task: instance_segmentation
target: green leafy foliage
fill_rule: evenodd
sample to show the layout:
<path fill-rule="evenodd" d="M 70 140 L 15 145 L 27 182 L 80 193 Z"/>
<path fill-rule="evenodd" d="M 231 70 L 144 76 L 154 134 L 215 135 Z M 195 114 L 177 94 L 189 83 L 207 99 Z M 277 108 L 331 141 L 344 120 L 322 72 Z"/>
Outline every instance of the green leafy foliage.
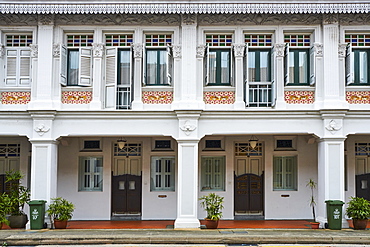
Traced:
<path fill-rule="evenodd" d="M 26 214 L 23 211 L 25 203 L 28 203 L 30 200 L 30 193 L 29 189 L 25 187 L 20 184 L 20 180 L 24 177 L 21 173 L 22 172 L 11 170 L 13 171 L 10 171 L 6 172 L 5 179 L 6 177 L 6 183 L 10 183 L 10 188 L 11 188 L 9 193 L 7 193 L 10 200 L 11 201 L 7 201 L 10 203 L 10 211 L 9 213 L 14 216 L 18 215 L 22 215 Z"/>
<path fill-rule="evenodd" d="M 10 208 L 11 203 L 11 199 L 10 199 L 9 195 L 4 192 L 5 193 L 0 194 L 0 223 L 10 224 L 6 217 L 6 215 L 10 213 L 11 207 Z"/>
<path fill-rule="evenodd" d="M 52 198 L 53 201 L 52 202 L 49 206 L 48 210 L 46 211 L 48 215 L 54 219 L 60 220 L 62 221 L 71 219 L 73 215 L 73 212 L 75 208 L 73 203 L 66 200 L 66 199 L 59 197 L 55 198 Z"/>
<path fill-rule="evenodd" d="M 224 208 L 223 204 L 224 200 L 224 197 L 219 196 L 214 193 L 210 193 L 207 195 L 203 196 L 198 199 L 201 200 L 201 206 L 206 210 L 207 214 L 207 215 L 206 219 L 215 220 L 219 220 L 222 216 L 222 211 L 220 211 Z"/>
<path fill-rule="evenodd" d="M 370 202 L 367 200 L 363 198 L 359 197 L 351 197 L 351 199 L 348 203 L 348 208 L 347 206 L 346 212 L 347 216 L 353 219 L 368 219 L 370 216 Z"/>

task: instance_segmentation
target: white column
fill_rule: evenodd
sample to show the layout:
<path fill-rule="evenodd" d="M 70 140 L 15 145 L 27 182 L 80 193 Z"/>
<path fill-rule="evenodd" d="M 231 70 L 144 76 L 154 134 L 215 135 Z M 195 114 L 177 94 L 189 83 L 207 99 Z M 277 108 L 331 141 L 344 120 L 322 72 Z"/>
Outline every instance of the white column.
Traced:
<path fill-rule="evenodd" d="M 52 101 L 53 69 L 53 32 L 54 28 L 53 25 L 41 25 L 41 23 L 38 27 L 37 37 L 37 47 L 34 46 L 33 57 L 37 57 L 37 66 L 33 62 L 33 70 L 36 71 L 37 76 L 33 76 L 32 87 L 31 95 L 32 99 L 29 105 L 29 109 L 53 109 Z"/>
<path fill-rule="evenodd" d="M 346 138 L 343 134 L 342 125 L 343 127 L 343 116 L 340 116 L 340 113 L 333 114 L 331 113 L 323 113 L 324 136 L 320 140 L 318 144 L 318 182 L 317 187 L 318 191 L 317 210 L 317 220 L 323 225 L 323 223 L 327 222 L 326 205 L 325 201 L 330 200 L 339 200 L 345 202 L 345 178 L 344 171 L 345 173 L 344 164 L 344 142 Z M 347 229 L 348 224 L 344 216 L 345 211 L 343 206 L 343 216 L 342 227 Z"/>
<path fill-rule="evenodd" d="M 31 140 L 32 146 L 31 176 L 31 200 L 45 200 L 49 202 L 51 198 L 57 197 L 57 142 L 54 140 Z"/>
<path fill-rule="evenodd" d="M 197 218 L 198 200 L 198 146 L 199 140 L 178 140 L 178 178 L 177 189 L 178 193 L 177 198 L 177 217 L 175 221 L 175 228 L 200 228 L 200 223 Z"/>
<path fill-rule="evenodd" d="M 90 109 L 94 109 L 98 110 L 102 108 L 102 86 L 103 82 L 102 77 L 103 79 L 102 72 L 102 62 L 104 51 L 104 44 L 100 43 L 94 43 L 92 44 L 93 48 L 93 77 L 92 88 L 92 100 L 90 103 Z"/>
<path fill-rule="evenodd" d="M 134 77 L 133 75 L 134 81 L 133 80 L 134 87 L 132 109 L 137 110 L 143 109 L 142 94 L 143 77 L 142 73 L 143 69 L 142 58 L 146 54 L 143 54 L 143 44 L 139 43 L 136 43 L 132 45 L 134 60 Z"/>
<path fill-rule="evenodd" d="M 324 72 L 323 79 L 324 101 L 323 108 L 328 109 L 339 109 L 348 108 L 348 104 L 345 100 L 344 89 L 343 85 L 339 84 L 343 81 L 339 78 L 341 74 L 339 68 L 338 50 L 339 38 L 339 27 L 338 23 L 330 24 L 323 24 L 323 68 Z"/>
<path fill-rule="evenodd" d="M 179 134 L 177 139 L 178 145 L 178 159 L 177 202 L 177 217 L 175 221 L 175 228 L 200 228 L 200 223 L 198 219 L 198 207 L 199 203 L 198 198 L 198 145 L 200 138 L 197 137 L 198 133 L 198 120 L 200 115 L 200 111 L 187 111 L 176 111 L 179 121 Z"/>
<path fill-rule="evenodd" d="M 245 109 L 245 105 L 244 96 L 245 92 L 244 91 L 243 62 L 245 48 L 245 44 L 234 44 L 235 67 L 235 98 L 234 109 Z"/>

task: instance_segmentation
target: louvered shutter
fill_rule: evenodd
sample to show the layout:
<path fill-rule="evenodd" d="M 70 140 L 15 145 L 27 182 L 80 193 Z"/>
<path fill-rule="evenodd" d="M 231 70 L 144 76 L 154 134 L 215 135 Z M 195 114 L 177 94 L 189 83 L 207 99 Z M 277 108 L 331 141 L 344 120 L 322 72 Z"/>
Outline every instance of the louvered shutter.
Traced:
<path fill-rule="evenodd" d="M 173 76 L 173 59 L 172 48 L 171 46 L 167 46 L 167 68 L 166 66 L 167 72 L 167 84 L 170 85 L 172 84 Z"/>
<path fill-rule="evenodd" d="M 22 86 L 28 86 L 30 85 L 31 71 L 31 54 L 29 49 L 21 49 L 20 51 L 19 49 L 20 55 L 19 60 L 20 64 L 19 77 L 19 85 Z"/>
<path fill-rule="evenodd" d="M 80 55 L 79 60 L 80 58 L 79 65 L 80 65 L 79 68 L 79 86 L 91 86 L 91 79 L 92 57 L 91 55 L 92 51 L 90 48 L 86 48 L 80 47 L 82 48 L 79 48 Z"/>
<path fill-rule="evenodd" d="M 211 66 L 210 61 L 209 51 L 209 47 L 207 44 L 205 58 L 205 64 L 204 62 L 205 66 L 204 70 L 205 72 L 205 76 L 204 81 L 205 79 L 205 85 L 208 85 L 210 80 L 210 74 L 209 76 L 210 70 L 210 64 Z"/>
<path fill-rule="evenodd" d="M 230 56 L 230 73 L 229 84 L 232 85 L 234 84 L 234 59 L 235 59 L 233 50 L 231 48 L 229 52 Z"/>
<path fill-rule="evenodd" d="M 6 74 L 5 85 L 8 86 L 16 86 L 17 84 L 17 69 L 18 51 L 15 49 L 8 49 L 10 50 L 6 50 Z"/>
<path fill-rule="evenodd" d="M 346 80 L 346 84 L 349 85 L 354 83 L 354 67 L 353 69 L 354 63 L 354 56 L 352 51 L 352 47 L 350 43 L 347 45 L 346 52 L 345 66 Z"/>
<path fill-rule="evenodd" d="M 63 45 L 61 45 L 60 48 L 60 84 L 64 86 L 68 85 L 67 84 L 67 47 Z"/>
<path fill-rule="evenodd" d="M 108 108 L 115 108 L 116 96 L 117 73 L 117 49 L 115 48 L 107 48 L 106 50 L 105 65 L 105 107 Z"/>
<path fill-rule="evenodd" d="M 146 56 L 147 56 L 145 42 L 143 45 L 143 56 L 142 54 L 143 60 L 142 67 L 143 79 L 142 84 L 143 86 L 146 85 L 147 81 L 146 82 L 147 78 L 146 79 L 147 75 L 147 71 Z"/>
<path fill-rule="evenodd" d="M 245 92 L 245 101 L 247 108 L 249 105 L 249 84 L 248 80 L 249 76 L 248 59 L 249 46 L 247 43 L 245 47 L 244 65 L 244 74 Z"/>
<path fill-rule="evenodd" d="M 315 46 L 312 46 L 310 49 L 310 85 L 315 85 L 316 81 L 316 53 Z"/>
<path fill-rule="evenodd" d="M 284 65 L 285 79 L 284 77 L 285 81 L 285 85 L 288 85 L 289 83 L 289 78 L 290 80 L 289 75 L 289 44 L 287 43 L 285 47 L 284 61 Z"/>
<path fill-rule="evenodd" d="M 276 102 L 277 94 L 277 89 L 275 79 L 275 49 L 276 48 L 272 47 L 271 52 L 270 74 L 271 86 L 271 106 L 275 106 Z"/>

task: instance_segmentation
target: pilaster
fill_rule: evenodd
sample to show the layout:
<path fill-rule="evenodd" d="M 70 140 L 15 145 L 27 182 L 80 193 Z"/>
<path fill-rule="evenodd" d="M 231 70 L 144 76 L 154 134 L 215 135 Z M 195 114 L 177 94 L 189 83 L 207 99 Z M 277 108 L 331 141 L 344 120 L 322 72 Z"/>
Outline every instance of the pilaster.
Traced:
<path fill-rule="evenodd" d="M 335 20 L 330 22 L 324 22 L 323 27 L 323 45 L 324 49 L 323 54 L 323 69 L 325 72 L 323 76 L 323 94 L 324 99 L 323 108 L 326 109 L 339 109 L 348 108 L 348 105 L 345 99 L 344 87 L 340 85 L 341 80 L 340 77 L 341 73 L 340 72 L 338 58 L 339 29 L 339 24 Z"/>
<path fill-rule="evenodd" d="M 275 44 L 274 51 L 276 58 L 275 68 L 271 68 L 271 69 L 275 69 L 275 84 L 276 82 L 275 90 L 276 98 L 275 107 L 279 109 L 284 109 L 286 108 L 286 104 L 284 96 L 284 54 L 285 44 Z"/>
<path fill-rule="evenodd" d="M 31 94 L 32 99 L 29 105 L 29 109 L 53 109 L 52 99 L 53 81 L 53 34 L 54 28 L 53 23 L 40 23 L 38 27 L 38 33 L 37 46 L 31 47 L 31 53 L 33 58 L 32 63 L 34 69 L 32 85 Z"/>
<path fill-rule="evenodd" d="M 245 109 L 244 92 L 243 61 L 245 49 L 245 44 L 234 44 L 233 46 L 234 50 L 235 64 L 235 99 L 234 108 L 237 109 Z"/>
<path fill-rule="evenodd" d="M 94 80 L 92 85 L 93 89 L 92 96 L 93 94 L 92 100 L 90 103 L 90 109 L 94 109 L 98 110 L 102 108 L 101 96 L 102 94 L 102 65 L 104 53 L 104 44 L 102 43 L 94 43 L 92 44 L 93 54 L 93 76 Z"/>
<path fill-rule="evenodd" d="M 142 94 L 143 77 L 142 74 L 143 69 L 142 59 L 145 54 L 143 54 L 143 44 L 139 43 L 136 43 L 132 45 L 134 60 L 134 82 L 133 80 L 134 87 L 132 107 L 132 109 L 137 110 L 143 109 Z"/>

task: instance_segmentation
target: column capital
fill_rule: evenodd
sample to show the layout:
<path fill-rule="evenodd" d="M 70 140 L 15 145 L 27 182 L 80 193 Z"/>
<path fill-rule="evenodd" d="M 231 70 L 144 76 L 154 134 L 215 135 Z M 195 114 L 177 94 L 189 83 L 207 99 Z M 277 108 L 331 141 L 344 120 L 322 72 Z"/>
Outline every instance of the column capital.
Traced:
<path fill-rule="evenodd" d="M 134 43 L 133 45 L 132 43 L 132 48 L 134 52 L 134 58 L 142 58 L 143 54 L 142 55 L 143 51 L 143 44 L 139 43 Z"/>
<path fill-rule="evenodd" d="M 32 58 L 37 58 L 38 56 L 38 45 L 36 44 L 30 44 L 29 47 L 30 47 L 31 55 Z"/>
<path fill-rule="evenodd" d="M 285 49 L 286 45 L 284 44 L 275 44 L 274 46 L 274 50 L 277 57 L 284 57 L 285 53 Z"/>
<path fill-rule="evenodd" d="M 244 56 L 245 44 L 233 44 L 234 54 L 235 57 L 242 57 Z"/>
<path fill-rule="evenodd" d="M 173 57 L 176 58 L 181 58 L 181 50 L 182 52 L 181 47 L 181 45 L 173 45 L 172 47 Z"/>
<path fill-rule="evenodd" d="M 104 54 L 104 46 L 106 46 L 102 43 L 93 43 L 92 45 L 93 53 L 93 57 L 96 58 L 102 58 Z"/>
<path fill-rule="evenodd" d="M 196 48 L 196 57 L 199 58 L 204 58 L 205 54 L 205 51 L 207 46 L 205 45 L 198 45 Z"/>
<path fill-rule="evenodd" d="M 338 44 L 338 54 L 339 58 L 343 58 L 342 59 L 346 57 L 347 47 L 349 45 L 345 44 Z"/>

